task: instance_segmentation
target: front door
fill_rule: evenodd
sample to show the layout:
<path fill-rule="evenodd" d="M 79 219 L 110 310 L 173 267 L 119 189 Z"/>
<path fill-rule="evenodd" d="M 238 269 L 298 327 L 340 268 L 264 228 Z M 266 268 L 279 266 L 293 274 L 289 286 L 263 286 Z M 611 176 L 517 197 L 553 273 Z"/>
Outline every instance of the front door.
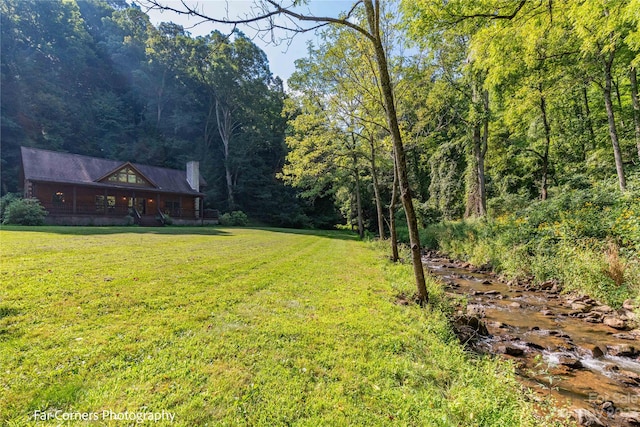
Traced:
<path fill-rule="evenodd" d="M 129 208 L 135 208 L 141 216 L 146 214 L 146 199 L 144 198 L 138 198 L 130 197 L 128 200 L 128 204 Z"/>

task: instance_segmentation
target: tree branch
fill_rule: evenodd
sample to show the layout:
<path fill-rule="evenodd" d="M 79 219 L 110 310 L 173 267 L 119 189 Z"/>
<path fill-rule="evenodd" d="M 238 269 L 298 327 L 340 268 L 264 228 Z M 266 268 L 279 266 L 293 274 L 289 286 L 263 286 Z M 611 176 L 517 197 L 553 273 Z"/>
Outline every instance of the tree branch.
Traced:
<path fill-rule="evenodd" d="M 500 19 L 509 20 L 513 19 L 520 11 L 524 6 L 528 0 L 521 0 L 512 13 L 507 15 L 501 15 L 497 13 L 482 13 L 469 15 L 457 16 L 458 19 L 453 22 L 454 25 L 468 19 L 481 18 L 486 18 L 494 20 Z"/>
<path fill-rule="evenodd" d="M 264 21 L 268 21 L 268 29 L 253 28 L 260 32 L 271 32 L 275 29 L 296 33 L 303 33 L 315 30 L 329 24 L 337 24 L 346 26 L 360 33 L 373 42 L 374 36 L 364 28 L 349 21 L 349 19 L 358 6 L 362 3 L 362 0 L 356 1 L 344 18 L 337 18 L 325 16 L 313 16 L 295 12 L 289 8 L 293 6 L 284 7 L 274 0 L 263 0 L 262 2 L 254 1 L 255 6 L 261 5 L 261 12 L 254 15 L 243 18 L 216 18 L 205 14 L 196 7 L 188 5 L 185 0 L 179 0 L 183 8 L 177 8 L 164 4 L 167 0 L 136 0 L 140 5 L 148 10 L 154 10 L 169 11 L 181 15 L 193 16 L 202 19 L 202 22 L 211 22 L 221 24 L 237 26 L 241 24 L 249 25 Z M 306 28 L 291 22 L 291 26 L 275 23 L 273 18 L 279 16 L 284 16 L 295 19 L 302 22 L 314 22 L 322 24 Z M 271 6 L 271 10 L 267 5 Z"/>

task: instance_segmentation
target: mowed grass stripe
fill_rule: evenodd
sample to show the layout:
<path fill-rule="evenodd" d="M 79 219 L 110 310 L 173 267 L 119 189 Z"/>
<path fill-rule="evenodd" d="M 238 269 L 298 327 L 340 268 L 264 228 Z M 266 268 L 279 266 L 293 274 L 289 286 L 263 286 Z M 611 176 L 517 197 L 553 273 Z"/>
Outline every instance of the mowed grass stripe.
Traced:
<path fill-rule="evenodd" d="M 171 228 L 156 232 L 139 229 L 50 228 L 32 229 L 9 228 L 1 231 L 0 300 L 0 330 L 0 422 L 12 425 L 32 425 L 27 416 L 32 410 L 103 411 L 167 410 L 176 413 L 176 425 L 462 425 L 518 425 L 528 423 L 527 406 L 516 393 L 511 370 L 496 362 L 471 360 L 453 340 L 443 315 L 435 310 L 393 305 L 394 295 L 401 289 L 412 291 L 410 267 L 390 265 L 378 251 L 348 234 L 245 229 L 189 229 Z M 491 400 L 482 396 L 491 389 Z"/>

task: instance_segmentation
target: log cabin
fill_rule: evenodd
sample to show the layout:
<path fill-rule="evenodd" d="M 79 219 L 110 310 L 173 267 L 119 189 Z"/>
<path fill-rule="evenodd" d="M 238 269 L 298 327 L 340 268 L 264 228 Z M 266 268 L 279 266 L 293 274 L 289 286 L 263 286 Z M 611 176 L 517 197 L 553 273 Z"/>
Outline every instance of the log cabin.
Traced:
<path fill-rule="evenodd" d="M 37 198 L 49 213 L 44 221 L 48 224 L 65 225 L 118 225 L 134 223 L 147 226 L 168 224 L 193 225 L 217 223 L 217 212 L 203 209 L 203 194 L 200 190 L 206 183 L 199 173 L 199 162 L 188 162 L 185 171 L 40 149 L 21 146 L 21 178 L 24 197 Z"/>

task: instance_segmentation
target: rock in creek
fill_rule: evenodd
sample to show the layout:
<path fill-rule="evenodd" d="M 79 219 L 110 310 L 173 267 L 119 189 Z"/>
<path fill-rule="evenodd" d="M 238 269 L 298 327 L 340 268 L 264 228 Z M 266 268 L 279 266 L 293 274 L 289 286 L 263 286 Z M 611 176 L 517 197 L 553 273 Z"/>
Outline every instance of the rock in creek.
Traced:
<path fill-rule="evenodd" d="M 595 426 L 605 426 L 596 415 L 589 411 L 585 409 L 576 409 L 573 414 L 574 418 L 578 423 L 579 425 L 588 427 Z"/>
<path fill-rule="evenodd" d="M 489 322 L 491 323 L 487 324 L 493 328 L 502 329 L 508 329 L 511 327 L 501 322 L 495 321 L 497 322 Z"/>
<path fill-rule="evenodd" d="M 634 341 L 632 340 L 637 340 L 638 338 L 637 336 L 630 333 L 616 333 L 618 334 L 614 334 L 611 336 L 617 339 L 628 340 Z"/>
<path fill-rule="evenodd" d="M 519 357 L 524 355 L 524 350 L 521 348 L 509 345 L 503 345 L 505 346 L 500 346 L 496 348 L 497 352 L 508 355 L 516 357 Z"/>
<path fill-rule="evenodd" d="M 466 312 L 467 316 L 476 317 L 484 317 L 485 315 L 485 307 L 479 304 L 468 304 L 467 307 Z"/>
<path fill-rule="evenodd" d="M 597 305 L 599 306 L 596 306 L 591 310 L 599 313 L 609 314 L 607 313 L 613 313 L 614 310 L 609 306 L 607 305 Z"/>
<path fill-rule="evenodd" d="M 557 282 L 554 280 L 549 280 L 540 284 L 539 287 L 540 290 L 549 290 L 553 288 L 556 284 Z"/>
<path fill-rule="evenodd" d="M 530 342 L 526 342 L 526 345 L 530 348 L 537 350 L 542 351 L 546 348 L 536 343 Z"/>
<path fill-rule="evenodd" d="M 571 356 L 561 356 L 559 359 L 559 363 L 564 366 L 566 366 L 573 369 L 581 369 L 583 366 L 579 359 L 575 357 Z"/>
<path fill-rule="evenodd" d="M 635 372 L 623 370 L 618 370 L 617 374 L 621 376 L 621 381 L 625 384 L 629 386 L 635 387 L 640 386 L 640 375 L 635 373 Z"/>
<path fill-rule="evenodd" d="M 590 349 L 592 357 L 597 358 L 603 357 L 605 354 L 605 352 L 601 347 L 597 346 L 592 346 Z"/>
<path fill-rule="evenodd" d="M 620 330 L 624 330 L 627 329 L 627 325 L 625 321 L 619 318 L 615 317 L 606 317 L 603 319 L 603 323 L 608 326 L 612 328 Z"/>
<path fill-rule="evenodd" d="M 499 296 L 500 294 L 500 292 L 496 290 L 493 290 L 484 292 L 482 293 L 486 296 Z"/>
<path fill-rule="evenodd" d="M 602 314 L 597 312 L 592 311 L 588 313 L 587 313 L 583 320 L 590 323 L 602 323 L 603 319 Z"/>
<path fill-rule="evenodd" d="M 490 335 L 484 322 L 475 316 L 465 315 L 461 316 L 457 316 L 453 321 L 453 329 L 460 342 L 464 344 L 476 342 L 479 338 Z"/>
<path fill-rule="evenodd" d="M 631 411 L 627 412 L 622 412 L 617 415 L 618 418 L 622 421 L 630 425 L 635 426 L 640 426 L 640 412 L 636 411 Z"/>
<path fill-rule="evenodd" d="M 621 317 L 622 318 L 626 318 L 626 320 L 630 320 L 633 321 L 637 320 L 637 316 L 636 316 L 635 312 L 631 311 L 624 311 L 624 312 Z"/>
<path fill-rule="evenodd" d="M 590 310 L 590 306 L 582 302 L 575 302 L 571 304 L 571 308 L 573 311 L 580 312 L 585 312 Z"/>
<path fill-rule="evenodd" d="M 626 344 L 622 344 L 613 346 L 607 346 L 608 352 L 611 356 L 625 357 L 634 358 L 640 355 L 640 351 L 632 345 L 624 343 Z"/>

